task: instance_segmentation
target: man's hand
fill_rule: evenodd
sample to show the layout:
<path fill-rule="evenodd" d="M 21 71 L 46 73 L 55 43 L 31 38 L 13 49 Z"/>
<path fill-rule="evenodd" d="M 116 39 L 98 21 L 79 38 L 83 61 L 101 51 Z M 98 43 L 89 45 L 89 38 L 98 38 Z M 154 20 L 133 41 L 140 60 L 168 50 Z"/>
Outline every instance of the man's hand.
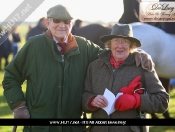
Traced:
<path fill-rule="evenodd" d="M 26 106 L 26 103 L 25 102 L 21 102 L 18 106 L 13 109 L 14 119 L 26 119 L 30 118 L 30 115 L 28 110 Z"/>
<path fill-rule="evenodd" d="M 135 55 L 136 66 L 138 67 L 140 64 L 142 67 L 142 68 L 150 72 L 152 72 L 154 68 L 154 62 L 152 60 L 151 56 L 147 53 L 144 51 L 140 49 L 138 49 L 134 51 Z"/>

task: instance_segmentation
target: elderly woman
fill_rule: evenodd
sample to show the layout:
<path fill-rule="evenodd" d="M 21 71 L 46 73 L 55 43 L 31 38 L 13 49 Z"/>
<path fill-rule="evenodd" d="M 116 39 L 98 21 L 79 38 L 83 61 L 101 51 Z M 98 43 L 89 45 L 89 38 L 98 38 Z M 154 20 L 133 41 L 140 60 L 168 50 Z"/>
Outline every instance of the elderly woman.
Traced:
<path fill-rule="evenodd" d="M 115 24 L 110 35 L 106 35 L 101 37 L 101 41 L 104 42 L 109 49 L 105 52 L 100 54 L 98 59 L 91 63 L 88 68 L 83 95 L 82 101 L 82 105 L 83 111 L 88 113 L 92 113 L 92 118 L 97 119 L 101 118 L 110 119 L 114 119 L 129 118 L 136 119 L 139 115 L 139 111 L 150 113 L 162 113 L 168 109 L 169 96 L 159 80 L 154 68 L 154 67 L 148 69 L 144 68 L 140 65 L 136 64 L 135 59 L 135 54 L 133 54 L 134 49 L 141 46 L 141 44 L 139 40 L 133 37 L 132 32 L 132 27 L 128 24 Z M 90 132 L 138 132 L 144 131 L 149 132 L 148 127 L 132 126 L 90 126 Z M 115 95 L 116 95 L 120 92 L 124 93 L 116 100 L 114 105 L 115 111 L 109 115 L 102 108 L 108 106 L 108 101 L 103 95 L 106 88 L 110 91 Z M 147 94 L 143 94 L 143 88 L 146 90 Z"/>

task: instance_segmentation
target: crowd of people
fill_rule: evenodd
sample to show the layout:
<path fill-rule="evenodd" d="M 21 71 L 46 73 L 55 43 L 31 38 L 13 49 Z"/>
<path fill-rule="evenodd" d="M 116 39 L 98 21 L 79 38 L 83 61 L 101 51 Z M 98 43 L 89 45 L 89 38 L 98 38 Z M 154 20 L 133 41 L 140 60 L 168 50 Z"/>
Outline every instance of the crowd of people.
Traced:
<path fill-rule="evenodd" d="M 13 59 L 19 50 L 19 46 L 21 41 L 21 37 L 18 30 L 17 26 L 14 26 L 10 29 L 12 30 L 7 32 L 7 33 L 3 35 L 0 41 L 1 42 L 1 40 L 3 41 L 5 37 L 5 41 L 1 43 L 1 44 L 0 47 L 0 69 L 4 69 L 7 65 L 9 62 L 9 56 L 11 53 L 13 57 Z M 26 36 L 26 41 L 31 37 L 44 33 L 47 29 L 45 22 L 46 17 L 42 17 L 42 19 L 41 17 L 35 27 L 30 27 Z M 3 58 L 5 59 L 5 62 L 3 67 L 1 63 Z M 4 32 L 2 28 L 0 26 L 0 32 Z M 11 36 L 11 39 L 9 39 L 10 37 L 8 36 Z M 11 35 L 10 33 L 11 32 Z"/>
<path fill-rule="evenodd" d="M 2 67 L 6 68 L 5 67 L 8 65 L 9 61 L 9 56 L 12 52 L 13 57 L 17 54 L 18 50 L 19 44 L 21 40 L 19 33 L 16 27 L 14 25 L 14 28 L 13 26 L 11 30 L 12 34 L 11 32 L 12 39 L 9 39 L 9 37 L 10 31 L 9 31 L 4 34 L 3 35 L 4 31 L 5 30 L 0 27 L 0 33 L 3 34 L 0 39 L 1 39 L 0 48 L 0 70 L 3 69 Z M 1 65 L 3 64 L 1 64 L 3 57 L 5 60 L 4 66 Z"/>

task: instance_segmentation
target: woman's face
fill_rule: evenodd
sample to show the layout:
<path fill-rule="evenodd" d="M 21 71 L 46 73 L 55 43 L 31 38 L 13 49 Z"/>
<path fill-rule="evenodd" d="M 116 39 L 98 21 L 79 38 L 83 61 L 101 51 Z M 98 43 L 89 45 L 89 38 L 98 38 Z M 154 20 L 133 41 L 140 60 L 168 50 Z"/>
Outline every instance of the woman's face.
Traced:
<path fill-rule="evenodd" d="M 130 46 L 131 42 L 127 39 L 123 38 L 113 38 L 111 41 L 111 50 L 115 60 L 117 61 L 121 61 L 125 60 L 128 56 L 130 52 Z"/>

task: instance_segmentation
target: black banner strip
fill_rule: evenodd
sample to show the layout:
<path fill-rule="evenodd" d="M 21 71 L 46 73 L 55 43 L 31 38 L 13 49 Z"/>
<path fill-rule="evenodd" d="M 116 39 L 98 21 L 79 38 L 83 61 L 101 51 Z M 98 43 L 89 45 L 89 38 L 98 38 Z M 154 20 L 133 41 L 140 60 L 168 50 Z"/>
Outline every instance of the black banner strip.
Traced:
<path fill-rule="evenodd" d="M 0 126 L 52 126 L 73 125 L 77 126 L 86 125 L 111 125 L 117 126 L 115 125 L 122 126 L 175 126 L 175 120 L 173 119 L 0 119 Z"/>

